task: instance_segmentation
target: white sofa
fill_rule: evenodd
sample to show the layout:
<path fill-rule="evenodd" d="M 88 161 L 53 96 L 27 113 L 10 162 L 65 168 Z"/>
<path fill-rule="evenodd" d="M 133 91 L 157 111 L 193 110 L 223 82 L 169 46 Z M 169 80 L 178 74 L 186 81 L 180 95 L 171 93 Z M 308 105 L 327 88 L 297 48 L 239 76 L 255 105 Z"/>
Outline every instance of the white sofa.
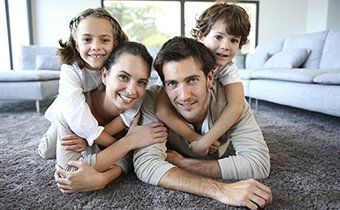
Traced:
<path fill-rule="evenodd" d="M 244 85 L 245 93 L 247 97 L 295 107 L 323 113 L 340 117 L 340 30 L 332 29 L 330 30 L 307 34 L 295 35 L 267 44 L 258 46 L 253 54 L 248 54 L 245 59 L 241 57 L 238 61 L 238 66 L 245 69 L 240 69 L 240 75 Z M 246 61 L 240 63 L 242 59 Z"/>
<path fill-rule="evenodd" d="M 21 46 L 20 53 L 20 69 L 16 70 L 0 71 L 0 100 L 36 100 L 36 109 L 39 114 L 40 110 L 39 101 L 49 98 L 54 97 L 58 94 L 60 65 L 57 60 L 56 54 L 56 48 L 52 47 L 28 46 Z"/>

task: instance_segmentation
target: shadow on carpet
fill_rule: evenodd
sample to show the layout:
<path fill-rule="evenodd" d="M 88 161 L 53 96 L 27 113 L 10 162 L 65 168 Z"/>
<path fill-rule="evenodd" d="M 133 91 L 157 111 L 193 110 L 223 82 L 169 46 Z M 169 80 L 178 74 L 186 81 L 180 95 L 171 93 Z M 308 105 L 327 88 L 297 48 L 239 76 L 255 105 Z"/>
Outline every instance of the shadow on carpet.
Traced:
<path fill-rule="evenodd" d="M 183 208 L 188 209 L 243 209 L 226 205 L 214 200 L 146 184 L 138 180 L 134 173 L 123 176 L 100 191 L 67 195 L 63 195 L 56 186 L 53 177 L 55 161 L 41 159 L 36 151 L 40 138 L 48 128 L 49 124 L 42 114 L 35 113 L 35 103 L 28 101 L 0 101 L 0 140 L 1 144 L 0 155 L 1 171 L 0 184 L 0 209 L 84 209 L 107 209 L 111 208 L 144 209 L 156 208 L 165 209 Z M 340 155 L 340 118 L 260 101 L 259 111 L 253 111 L 262 131 L 271 153 L 271 170 L 269 178 L 260 181 L 272 188 L 273 198 L 273 204 L 267 209 L 340 209 L 340 187 L 339 183 Z M 43 101 L 42 106 L 44 111 L 51 101 Z"/>

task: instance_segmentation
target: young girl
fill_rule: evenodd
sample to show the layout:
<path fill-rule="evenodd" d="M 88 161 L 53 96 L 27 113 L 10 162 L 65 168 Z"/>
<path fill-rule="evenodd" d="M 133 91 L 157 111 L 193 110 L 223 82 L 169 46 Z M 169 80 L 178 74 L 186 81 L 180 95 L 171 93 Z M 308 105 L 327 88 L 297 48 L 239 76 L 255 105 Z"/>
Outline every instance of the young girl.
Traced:
<path fill-rule="evenodd" d="M 53 110 L 58 109 L 64 117 L 70 128 L 76 135 L 87 140 L 88 145 L 92 145 L 95 140 L 102 142 L 108 145 L 116 141 L 108 131 L 104 130 L 104 126 L 99 126 L 97 121 L 92 114 L 87 103 L 85 101 L 85 97 L 83 93 L 95 89 L 101 82 L 101 74 L 100 69 L 115 47 L 119 46 L 123 41 L 128 41 L 127 37 L 116 20 L 105 10 L 101 8 L 95 9 L 87 9 L 72 19 L 69 24 L 70 34 L 68 42 L 64 43 L 59 39 L 59 43 L 61 47 L 57 52 L 59 59 L 62 64 L 61 68 L 59 84 L 59 94 L 57 98 L 46 112 L 45 117 L 53 122 Z M 52 123 L 50 127 L 40 142 L 38 150 L 39 154 L 44 158 L 55 158 L 57 127 Z M 125 126 L 121 119 L 117 118 L 115 122 L 108 126 L 112 128 L 118 126 L 118 131 Z"/>
<path fill-rule="evenodd" d="M 156 115 L 173 130 L 185 138 L 191 143 L 190 146 L 193 151 L 199 154 L 204 155 L 215 152 L 219 147 L 218 139 L 237 121 L 243 112 L 244 98 L 243 87 L 237 71 L 237 67 L 232 60 L 239 49 L 246 43 L 250 28 L 249 17 L 244 9 L 234 4 L 230 4 L 226 3 L 217 3 L 205 10 L 196 21 L 196 27 L 192 31 L 192 35 L 210 49 L 214 52 L 218 68 L 214 69 L 215 78 L 224 85 L 228 103 L 224 111 L 209 132 L 202 136 L 195 132 L 186 125 L 171 108 L 170 102 L 163 89 L 160 92 L 157 100 Z"/>
<path fill-rule="evenodd" d="M 119 141 L 109 145 L 100 141 L 95 140 L 93 145 L 87 148 L 86 151 L 80 153 L 66 150 L 61 144 L 60 137 L 72 134 L 73 132 L 65 118 L 58 110 L 54 110 L 55 118 L 53 122 L 57 128 L 57 164 L 61 167 L 69 171 L 75 171 L 77 168 L 67 164 L 69 160 L 77 160 L 87 163 L 97 171 L 102 173 L 113 168 L 115 163 L 130 151 L 138 148 L 165 141 L 167 137 L 167 130 L 161 122 L 157 122 L 142 126 L 137 126 L 138 116 L 134 121 L 134 118 L 139 109 L 151 71 L 152 59 L 145 46 L 141 44 L 133 42 L 125 42 L 115 49 L 103 68 L 102 73 L 102 82 L 104 87 L 93 90 L 85 93 L 85 99 L 94 117 L 100 125 L 105 125 L 109 123 L 114 119 L 118 117 L 123 118 L 126 126 L 130 128 L 126 136 L 122 137 Z M 100 150 L 97 145 L 101 145 L 107 148 Z M 120 169 L 117 173 L 122 173 Z M 125 167 L 120 165 L 122 169 Z"/>

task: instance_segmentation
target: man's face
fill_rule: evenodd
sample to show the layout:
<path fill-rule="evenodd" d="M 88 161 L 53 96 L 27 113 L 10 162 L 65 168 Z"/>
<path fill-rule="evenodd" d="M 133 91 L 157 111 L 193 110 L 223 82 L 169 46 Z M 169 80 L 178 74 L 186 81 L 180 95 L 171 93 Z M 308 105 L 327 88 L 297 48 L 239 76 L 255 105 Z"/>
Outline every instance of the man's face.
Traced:
<path fill-rule="evenodd" d="M 174 107 L 187 122 L 191 123 L 195 123 L 202 122 L 206 116 L 208 105 L 208 88 L 211 87 L 213 80 L 213 74 L 212 72 L 206 77 L 203 72 L 199 63 L 192 57 L 189 57 L 180 61 L 174 61 L 166 62 L 163 66 L 164 82 L 165 90 L 171 102 Z"/>

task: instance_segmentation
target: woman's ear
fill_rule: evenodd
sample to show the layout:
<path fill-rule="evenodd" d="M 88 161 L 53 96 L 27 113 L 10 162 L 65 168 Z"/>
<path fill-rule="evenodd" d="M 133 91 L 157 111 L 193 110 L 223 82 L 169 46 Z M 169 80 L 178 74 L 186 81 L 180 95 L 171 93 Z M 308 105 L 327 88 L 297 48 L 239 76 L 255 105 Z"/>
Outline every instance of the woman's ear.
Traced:
<path fill-rule="evenodd" d="M 106 87 L 107 76 L 108 78 L 108 72 L 104 66 L 102 69 L 102 82 Z"/>
<path fill-rule="evenodd" d="M 203 36 L 202 32 L 198 32 L 197 37 L 196 35 L 196 40 L 202 43 L 203 42 L 205 37 Z"/>

